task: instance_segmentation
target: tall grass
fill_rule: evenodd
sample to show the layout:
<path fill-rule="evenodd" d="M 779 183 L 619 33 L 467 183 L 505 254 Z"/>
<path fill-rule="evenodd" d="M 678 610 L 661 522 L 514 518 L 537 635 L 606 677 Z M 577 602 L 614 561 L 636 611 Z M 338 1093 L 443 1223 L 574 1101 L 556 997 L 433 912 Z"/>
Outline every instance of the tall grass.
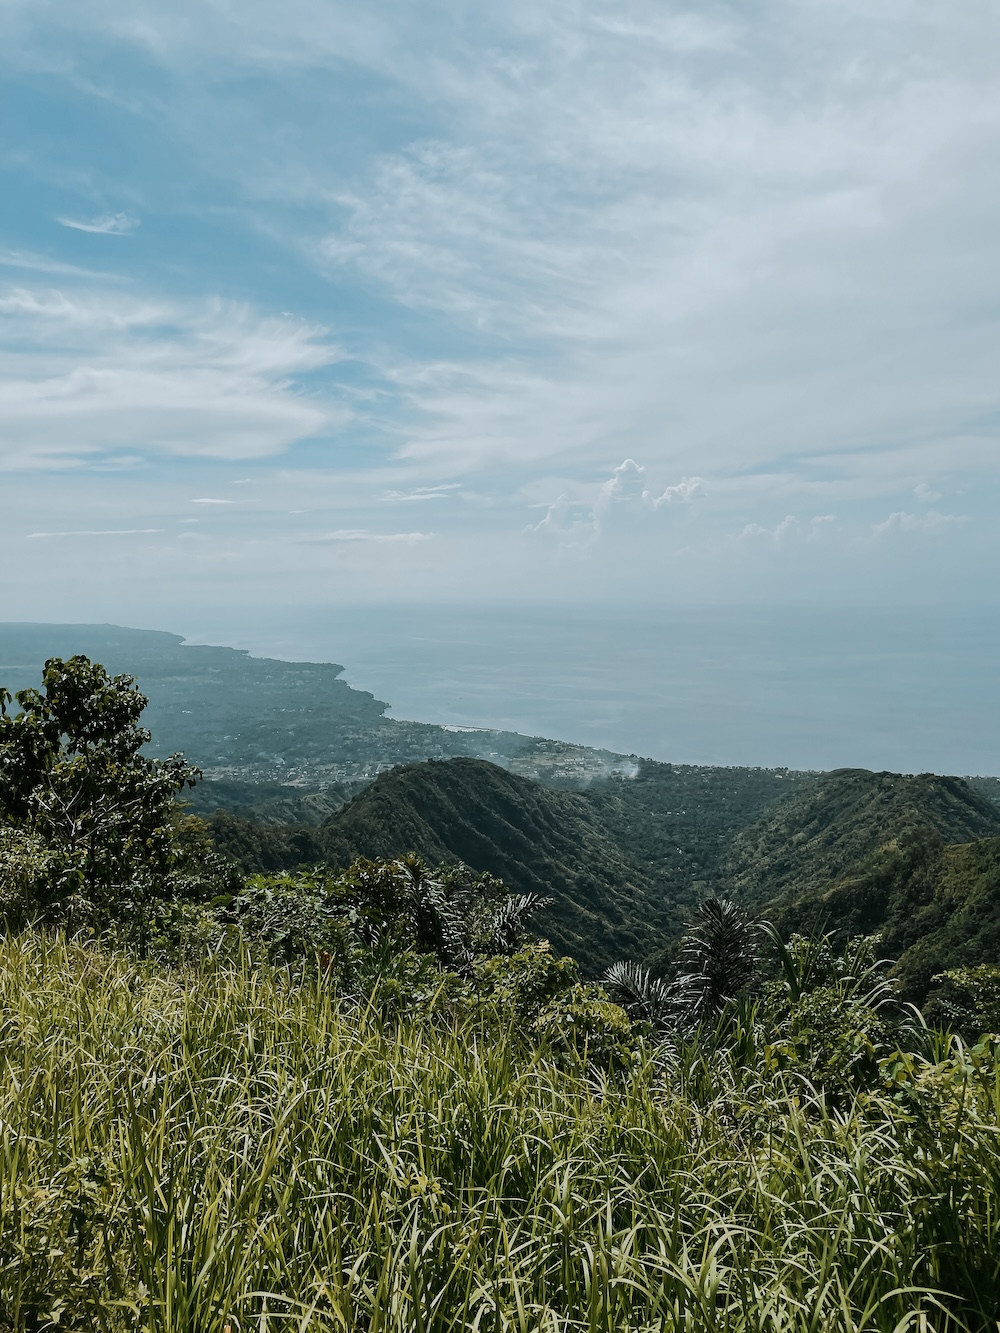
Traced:
<path fill-rule="evenodd" d="M 627 1074 L 606 1079 L 532 1049 L 515 1033 L 472 1018 L 385 1025 L 377 1008 L 341 1005 L 320 982 L 301 984 L 242 965 L 208 966 L 188 974 L 157 973 L 100 951 L 28 935 L 0 942 L 0 1324 L 10 1329 L 64 1328 L 187 1333 L 286 1329 L 434 1333 L 450 1330 L 681 1330 L 708 1333 L 996 1329 L 1000 1296 L 998 1094 L 995 1079 L 925 1079 L 905 1105 L 875 1094 L 833 1113 L 809 1092 L 760 1073 L 758 1055 L 688 1050 L 665 1065 L 651 1054 Z"/>

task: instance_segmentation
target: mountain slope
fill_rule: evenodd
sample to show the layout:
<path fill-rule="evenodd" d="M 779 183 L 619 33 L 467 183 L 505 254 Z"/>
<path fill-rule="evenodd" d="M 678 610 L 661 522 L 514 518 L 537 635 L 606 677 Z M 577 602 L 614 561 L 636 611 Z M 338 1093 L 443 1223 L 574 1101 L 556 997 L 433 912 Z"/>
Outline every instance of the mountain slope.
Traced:
<path fill-rule="evenodd" d="M 923 1004 L 933 992 L 933 976 L 951 967 L 1000 961 L 1000 810 L 962 779 L 929 775 L 910 776 L 842 769 L 820 778 L 817 783 L 736 836 L 723 868 L 731 894 L 760 908 L 785 934 L 820 927 L 839 936 L 880 933 L 882 955 L 893 958 L 907 998 Z"/>
<path fill-rule="evenodd" d="M 560 950 L 574 954 L 592 972 L 624 956 L 645 956 L 675 927 L 673 904 L 664 900 L 659 884 L 621 849 L 584 794 L 550 789 L 482 761 L 457 759 L 398 768 L 383 775 L 328 820 L 317 833 L 327 862 L 344 866 L 358 856 L 397 856 L 413 850 L 431 862 L 460 862 L 501 877 L 512 890 L 555 896 L 557 904 L 538 919 L 539 928 Z"/>
<path fill-rule="evenodd" d="M 767 907 L 767 913 L 783 932 L 809 931 L 819 923 L 839 936 L 879 933 L 881 955 L 897 960 L 894 968 L 907 998 L 922 1005 L 935 994 L 934 976 L 950 968 L 1000 962 L 1000 838 L 980 839 L 968 843 L 944 845 L 930 834 L 914 835 L 904 846 L 894 842 L 876 853 L 859 871 L 835 882 L 822 893 L 788 894 Z"/>
<path fill-rule="evenodd" d="M 781 771 L 678 766 L 642 761 L 635 779 L 600 779 L 581 792 L 556 791 L 486 763 L 461 759 L 410 766 L 386 773 L 328 818 L 321 829 L 263 819 L 261 811 L 218 811 L 209 818 L 216 845 L 248 871 L 273 871 L 319 860 L 342 867 L 357 856 L 396 855 L 415 850 L 431 862 L 459 860 L 502 877 L 513 888 L 558 897 L 557 905 L 539 922 L 559 947 L 575 954 L 590 970 L 622 956 L 644 957 L 658 952 L 681 932 L 695 904 L 718 887 L 718 861 L 734 832 L 776 801 L 816 781 L 815 775 Z"/>
<path fill-rule="evenodd" d="M 736 835 L 721 868 L 722 880 L 731 896 L 755 905 L 785 898 L 790 893 L 799 898 L 820 894 L 845 875 L 858 874 L 878 849 L 891 843 L 905 844 L 927 834 L 940 843 L 966 843 L 978 838 L 1000 836 L 1000 810 L 961 779 L 927 774 L 913 776 L 845 769 L 828 773 Z"/>

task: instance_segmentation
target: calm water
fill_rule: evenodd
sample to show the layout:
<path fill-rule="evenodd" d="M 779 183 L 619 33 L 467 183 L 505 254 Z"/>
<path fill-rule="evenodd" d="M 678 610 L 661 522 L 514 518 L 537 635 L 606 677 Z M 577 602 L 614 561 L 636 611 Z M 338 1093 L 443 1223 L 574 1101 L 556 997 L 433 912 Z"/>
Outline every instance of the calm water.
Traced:
<path fill-rule="evenodd" d="M 926 609 L 754 609 L 603 614 L 391 609 L 265 614 L 254 627 L 188 627 L 191 639 L 246 647 L 263 656 L 343 662 L 348 682 L 390 702 L 393 716 L 443 723 L 507 728 L 677 762 L 830 768 L 850 765 L 908 771 L 1000 774 L 1000 713 L 996 670 L 1000 655 L 1000 610 L 995 607 Z"/>

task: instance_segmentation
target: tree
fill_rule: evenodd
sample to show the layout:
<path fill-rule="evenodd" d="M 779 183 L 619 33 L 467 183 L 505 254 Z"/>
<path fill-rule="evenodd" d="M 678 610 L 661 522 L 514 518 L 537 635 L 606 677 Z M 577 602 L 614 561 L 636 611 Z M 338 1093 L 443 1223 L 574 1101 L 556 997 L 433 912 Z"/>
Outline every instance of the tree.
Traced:
<path fill-rule="evenodd" d="M 634 962 L 622 961 L 612 965 L 601 979 L 601 983 L 614 1002 L 620 1006 L 633 1021 L 647 1023 L 656 1031 L 666 1028 L 676 1016 L 677 1000 L 674 990 L 667 982 L 652 975 L 649 969 Z"/>
<path fill-rule="evenodd" d="M 698 1021 L 717 1014 L 749 985 L 757 971 L 762 927 L 745 909 L 728 900 L 709 898 L 699 906 L 682 944 L 676 988 L 681 1007 Z"/>
<path fill-rule="evenodd" d="M 88 921 L 102 926 L 129 905 L 145 903 L 171 861 L 171 820 L 176 795 L 201 775 L 178 754 L 160 761 L 141 754 L 151 737 L 138 721 L 148 701 L 128 674 L 111 677 L 103 667 L 80 655 L 66 660 L 51 658 L 44 665 L 41 690 L 27 689 L 15 696 L 20 712 L 11 713 L 11 692 L 0 688 L 0 819 L 37 836 L 58 859 L 58 868 L 37 906 L 42 915 L 73 925 Z"/>

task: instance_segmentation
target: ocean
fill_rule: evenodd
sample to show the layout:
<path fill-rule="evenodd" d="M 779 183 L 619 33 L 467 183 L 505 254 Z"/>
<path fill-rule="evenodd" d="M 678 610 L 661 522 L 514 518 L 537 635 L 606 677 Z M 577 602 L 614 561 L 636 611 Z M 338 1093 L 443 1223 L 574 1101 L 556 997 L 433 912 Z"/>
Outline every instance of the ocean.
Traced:
<path fill-rule="evenodd" d="M 1000 774 L 1000 711 L 996 676 L 1000 653 L 1000 610 L 996 607 L 782 607 L 624 610 L 436 608 L 380 607 L 261 612 L 254 622 L 193 626 L 187 632 L 191 641 L 223 643 L 282 659 L 342 662 L 346 681 L 390 703 L 390 716 L 454 725 L 504 728 L 672 762 L 823 769 L 850 766 L 910 772 Z"/>

